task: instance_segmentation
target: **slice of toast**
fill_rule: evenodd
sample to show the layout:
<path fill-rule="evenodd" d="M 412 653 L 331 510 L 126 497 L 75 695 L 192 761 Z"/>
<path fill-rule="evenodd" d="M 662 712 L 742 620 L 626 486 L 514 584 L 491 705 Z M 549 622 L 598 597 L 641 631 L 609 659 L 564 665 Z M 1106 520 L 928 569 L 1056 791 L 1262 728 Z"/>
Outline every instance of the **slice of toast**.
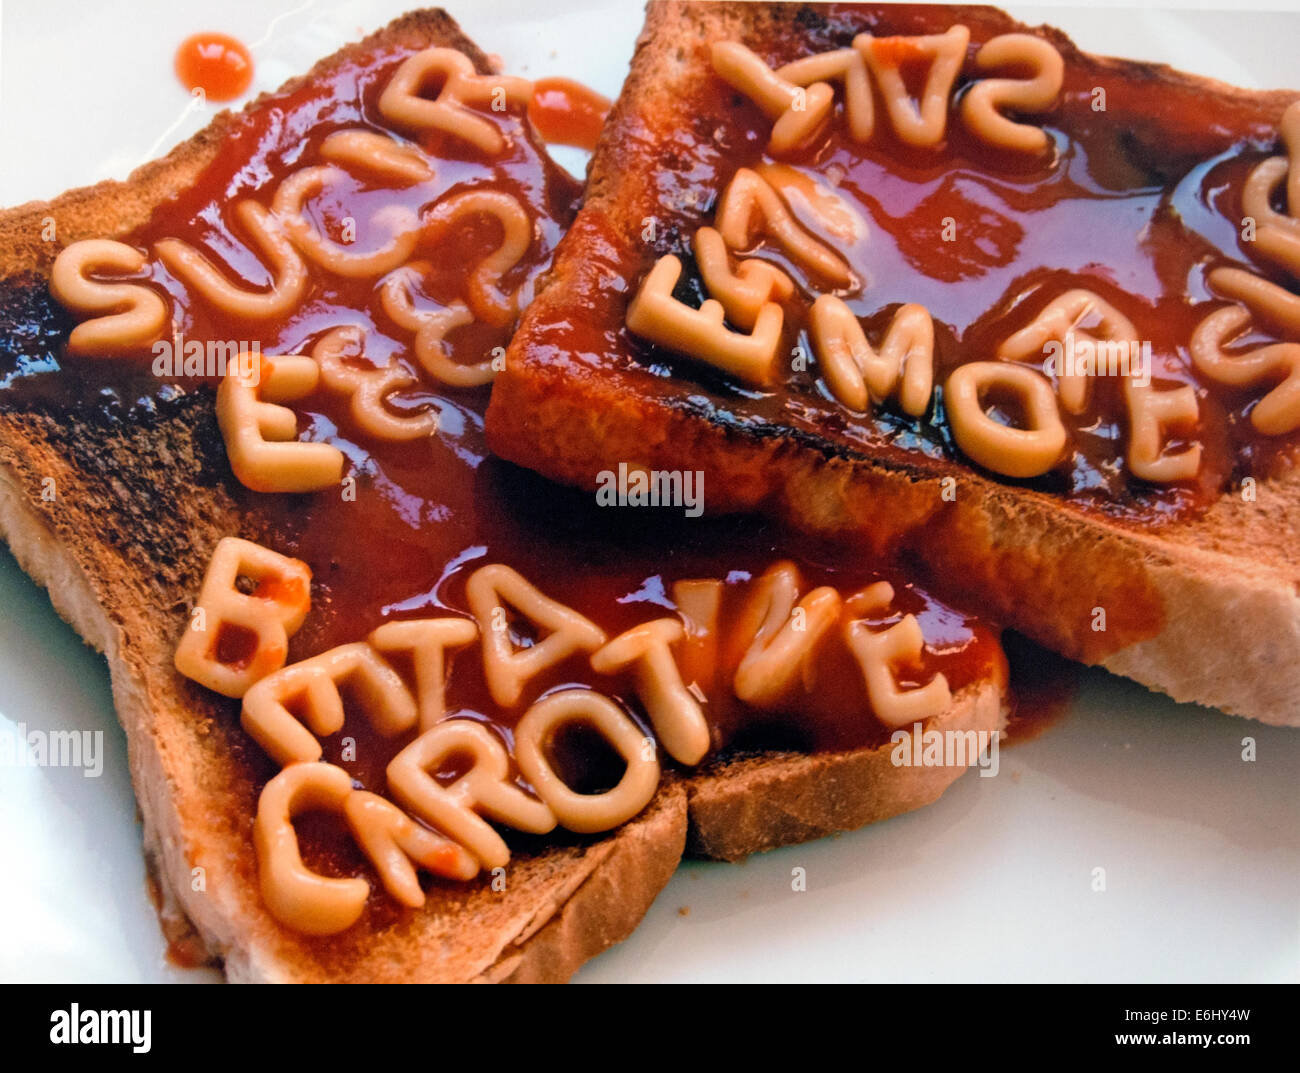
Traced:
<path fill-rule="evenodd" d="M 514 339 L 488 415 L 489 442 L 497 453 L 558 480 L 589 488 L 613 460 L 706 472 L 707 511 L 763 510 L 806 532 L 843 539 L 914 564 L 926 580 L 1062 654 L 1121 673 L 1173 697 L 1278 724 L 1300 724 L 1300 596 L 1300 476 L 1289 464 L 1294 435 L 1257 448 L 1273 461 L 1257 470 L 1220 459 L 1220 482 L 1197 507 L 1169 509 L 1169 494 L 1127 484 L 1091 500 L 1048 482 L 1002 479 L 967 461 L 945 427 L 939 371 L 934 374 L 939 403 L 916 421 L 889 408 L 859 416 L 834 401 L 814 366 L 774 391 L 743 384 L 696 360 L 637 338 L 625 327 L 630 302 L 651 266 L 670 253 L 686 266 L 674 296 L 695 307 L 706 295 L 691 245 L 739 167 L 761 167 L 773 121 L 713 71 L 712 44 L 739 41 L 773 69 L 815 53 L 850 48 L 859 33 L 882 38 L 941 34 L 958 23 L 971 30 L 955 93 L 978 76 L 973 57 L 981 44 L 1000 34 L 1031 32 L 1056 47 L 1065 62 L 1065 105 L 1031 121 L 1065 130 L 1057 153 L 1069 155 L 1069 116 L 1084 124 L 1099 91 L 1121 167 L 1102 159 L 1094 175 L 1100 188 L 1123 190 L 1129 168 L 1170 199 L 1188 173 L 1222 154 L 1260 160 L 1277 149 L 1279 119 L 1298 93 L 1245 91 L 1159 66 L 1086 55 L 1055 29 L 1027 29 L 993 8 L 652 2 L 631 71 L 591 163 L 585 207 L 558 252 L 554 270 Z M 917 155 L 878 165 L 875 186 L 844 194 L 872 220 L 853 267 L 886 294 L 875 302 L 868 290 L 852 311 L 883 336 L 888 302 L 924 301 L 939 331 L 971 323 L 966 295 L 986 277 L 1004 239 L 1013 248 L 1035 236 L 999 230 L 974 214 L 975 241 L 938 261 L 940 223 L 960 206 L 973 165 L 945 175 L 942 144 L 929 164 Z M 1070 285 L 1109 288 L 1143 331 L 1159 337 L 1208 294 L 1199 271 L 1222 261 L 1267 271 L 1233 246 L 1232 202 L 1213 225 L 1229 242 L 1205 254 L 1188 298 L 1157 311 L 1122 295 L 1141 274 L 1089 259 L 1090 228 L 1057 230 L 1057 269 L 1073 265 Z M 913 180 L 934 229 L 890 234 L 871 212 Z M 841 141 L 796 166 L 831 185 L 853 182 L 853 149 Z M 1220 405 L 1215 421 L 1247 426 L 1240 393 Z M 1172 361 L 1188 378 L 1185 334 Z M 1202 408 L 1224 396 L 1195 385 Z M 928 276 L 908 264 L 929 257 L 936 267 Z M 845 124 L 837 82 L 834 124 Z M 1196 216 L 1184 198 L 1168 211 Z M 877 96 L 877 131 L 886 122 Z M 1137 249 L 1136 225 L 1125 236 Z"/>
<path fill-rule="evenodd" d="M 202 957 L 220 960 L 232 981 L 558 981 L 633 929 L 689 844 L 700 854 L 729 858 L 881 819 L 935 800 L 966 766 L 899 767 L 885 745 L 804 756 L 787 752 L 722 756 L 698 771 L 666 774 L 656 798 L 633 820 L 605 836 L 517 839 L 503 888 L 488 874 L 470 883 L 433 882 L 422 910 L 404 912 L 374 893 L 359 923 L 332 938 L 308 938 L 277 924 L 261 902 L 252 830 L 259 792 L 274 769 L 239 726 L 239 705 L 179 676 L 172 661 L 213 549 L 222 537 L 241 535 L 306 559 L 324 594 L 289 649 L 292 660 L 319 652 L 334 628 L 362 636 L 372 623 L 349 623 L 334 579 L 393 535 L 365 518 L 333 543 L 312 544 L 299 524 L 305 503 L 249 494 L 232 475 L 217 422 L 212 383 L 187 383 L 134 402 L 130 377 L 105 390 L 92 366 L 64 363 L 64 347 L 73 322 L 50 297 L 47 277 L 58 248 L 81 239 L 133 235 L 187 191 L 199 189 L 220 157 L 238 173 L 240 116 L 222 115 L 197 136 L 130 177 L 0 213 L 0 528 L 22 567 L 48 589 L 57 611 L 107 657 L 144 828 L 145 848 L 163 899 L 163 920 Z M 245 113 L 272 110 L 290 94 L 333 85 L 338 70 L 439 45 L 457 49 L 486 74 L 489 62 L 442 11 L 415 12 L 336 54 Z M 996 731 L 1002 723 L 1005 676 L 991 658 L 929 725 L 931 729 Z M 516 489 L 494 499 L 474 418 L 486 404 L 482 391 L 455 398 L 469 432 L 456 446 L 477 459 L 450 493 L 503 515 Z M 570 217 L 573 189 L 545 166 L 556 220 Z M 419 558 L 426 550 L 409 541 L 377 558 Z M 42 238 L 56 220 L 57 242 Z M 431 563 L 435 579 L 448 564 Z"/>

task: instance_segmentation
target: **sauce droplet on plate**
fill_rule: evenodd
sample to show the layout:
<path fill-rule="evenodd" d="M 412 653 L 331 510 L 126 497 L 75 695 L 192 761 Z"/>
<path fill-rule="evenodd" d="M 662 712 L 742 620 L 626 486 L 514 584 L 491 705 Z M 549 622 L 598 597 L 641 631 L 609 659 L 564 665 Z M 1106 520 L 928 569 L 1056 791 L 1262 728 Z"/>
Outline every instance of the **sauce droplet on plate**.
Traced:
<path fill-rule="evenodd" d="M 174 66 L 178 78 L 188 91 L 201 90 L 207 99 L 221 102 L 233 100 L 246 92 L 252 80 L 253 61 L 248 49 L 243 43 L 228 35 L 212 32 L 194 34 L 181 43 L 175 55 Z"/>
<path fill-rule="evenodd" d="M 577 82 L 563 78 L 545 78 L 535 82 L 528 110 L 530 120 L 546 142 L 573 146 L 590 151 L 594 148 L 611 105 L 609 100 Z"/>

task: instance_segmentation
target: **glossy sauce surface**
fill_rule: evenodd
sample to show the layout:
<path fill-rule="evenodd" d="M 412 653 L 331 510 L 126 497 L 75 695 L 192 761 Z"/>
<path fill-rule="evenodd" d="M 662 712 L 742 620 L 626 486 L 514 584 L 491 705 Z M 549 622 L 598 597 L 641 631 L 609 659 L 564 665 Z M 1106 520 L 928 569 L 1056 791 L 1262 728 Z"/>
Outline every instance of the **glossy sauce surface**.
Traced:
<path fill-rule="evenodd" d="M 595 620 L 611 636 L 635 624 L 674 613 L 673 582 L 694 577 L 726 581 L 723 641 L 751 579 L 780 558 L 798 562 L 806 585 L 832 583 L 844 594 L 886 576 L 898 594 L 879 626 L 915 613 L 927 642 L 919 667 L 898 670 L 901 687 L 944 673 L 955 692 L 975 680 L 1005 681 L 1005 664 L 995 630 L 873 565 L 787 538 L 754 518 L 688 519 L 680 509 L 597 507 L 591 496 L 560 488 L 489 456 L 482 432 L 488 389 L 452 390 L 432 383 L 413 360 L 410 334 L 389 320 L 378 300 L 379 280 L 331 276 L 311 262 L 308 296 L 290 315 L 253 324 L 225 316 L 152 261 L 149 279 L 172 299 L 179 333 L 189 340 L 237 340 L 270 354 L 305 353 L 326 330 L 346 322 L 365 328 L 367 360 L 402 362 L 418 382 L 390 399 L 395 410 L 435 409 L 440 427 L 434 438 L 404 443 L 376 441 L 357 428 L 344 398 L 322 391 L 295 405 L 302 439 L 328 442 L 343 451 L 356 484 L 354 500 L 334 490 L 304 497 L 248 492 L 226 473 L 225 484 L 247 513 L 249 531 L 275 550 L 306 560 L 313 573 L 312 610 L 290 644 L 290 662 L 360 639 L 387 620 L 467 613 L 465 579 L 478 565 L 510 564 L 545 592 Z M 337 69 L 236 117 L 218 155 L 195 184 L 160 207 L 146 226 L 124 240 L 144 250 L 164 236 L 191 242 L 246 286 L 265 287 L 270 277 L 232 221 L 231 205 L 250 197 L 267 206 L 280 179 L 317 161 L 323 138 L 342 128 L 384 129 L 375 102 L 403 55 L 384 54 Z M 577 182 L 548 161 L 521 114 L 498 117 L 510 146 L 492 161 L 446 137 L 420 139 L 436 170 L 433 180 L 396 190 L 349 177 L 309 202 L 307 211 L 321 233 L 340 243 L 351 220 L 356 251 L 377 248 L 388 235 L 374 213 L 397 203 L 417 213 L 444 196 L 466 189 L 505 190 L 519 199 L 534 220 L 534 242 L 502 284 L 525 303 L 576 207 Z M 871 714 L 861 679 L 841 641 L 830 640 L 817 651 L 807 684 L 775 712 L 751 713 L 734 701 L 727 686 L 739 652 L 704 662 L 689 643 L 678 653 L 683 665 L 699 667 L 716 751 L 776 747 L 821 750 L 880 744 L 889 733 Z M 0 405 L 90 405 L 111 408 L 120 420 L 147 424 L 156 401 L 214 389 L 213 379 L 153 376 L 148 356 L 120 360 L 75 360 L 8 369 Z M 489 700 L 477 645 L 451 656 L 446 705 L 451 716 L 484 722 L 509 745 L 514 724 L 533 699 L 563 685 L 591 686 L 619 699 L 633 718 L 646 725 L 626 678 L 599 678 L 579 656 L 531 682 L 517 710 L 503 712 Z M 412 259 L 425 266 L 421 307 L 463 299 L 467 271 L 501 241 L 493 226 L 476 219 L 456 228 L 424 232 Z M 359 786 L 384 793 L 386 763 L 413 735 L 381 740 L 353 704 L 342 732 L 324 741 L 325 758 L 346 768 Z M 302 823 L 305 858 L 337 872 L 362 867 L 337 822 L 309 816 Z M 474 323 L 447 336 L 454 360 L 479 363 L 509 339 L 509 329 Z M 598 755 L 565 760 L 559 745 L 555 762 L 568 765 L 574 784 L 598 789 L 607 778 Z M 276 769 L 251 746 L 245 753 L 248 777 L 260 786 Z M 240 638 L 231 637 L 224 651 L 238 660 Z M 534 640 L 521 625 L 514 632 L 520 645 Z"/>
<path fill-rule="evenodd" d="M 905 146 L 894 133 L 875 89 L 875 132 L 866 144 L 850 140 L 840 99 L 829 132 L 803 154 L 775 160 L 765 151 L 772 124 L 749 100 L 711 73 L 674 108 L 672 122 L 650 113 L 631 122 L 638 143 L 655 143 L 667 166 L 645 179 L 661 228 L 649 244 L 594 216 L 585 223 L 605 236 L 620 299 L 596 303 L 605 315 L 586 323 L 545 323 L 534 334 L 591 365 L 635 366 L 661 378 L 658 390 L 688 407 L 748 423 L 807 431 L 849 450 L 868 450 L 903 461 L 921 455 L 958 473 L 968 463 L 953 442 L 943 408 L 942 381 L 959 363 L 994 360 L 999 344 L 1032 321 L 1050 300 L 1072 287 L 1093 290 L 1124 313 L 1151 347 L 1155 388 L 1191 384 L 1200 402 L 1199 427 L 1170 435 L 1169 452 L 1196 438 L 1205 449 L 1196 481 L 1158 486 L 1131 477 L 1123 463 L 1129 436 L 1119 377 L 1096 377 L 1085 414 L 1061 413 L 1070 440 L 1063 461 L 1045 475 L 1023 483 L 1115 518 L 1147 523 L 1197 511 L 1244 475 L 1264 476 L 1292 460 L 1296 436 L 1264 437 L 1250 425 L 1249 412 L 1268 386 L 1236 390 L 1201 379 L 1192 368 L 1187 346 L 1198 321 L 1224 303 L 1209 292 L 1205 280 L 1210 267 L 1236 263 L 1286 286 L 1287 278 L 1239 238 L 1241 184 L 1257 162 L 1278 152 L 1276 125 L 1283 107 L 1204 101 L 1194 84 L 1067 54 L 1064 89 L 1054 111 L 1023 120 L 1047 130 L 1054 148 L 1040 159 L 990 147 L 969 132 L 958 113 L 962 91 L 979 76 L 971 59 L 981 43 L 1000 32 L 1000 13 L 971 9 L 834 6 L 801 13 L 800 32 L 780 41 L 747 41 L 773 68 L 814 53 L 850 46 L 857 32 L 916 35 L 943 32 L 957 22 L 969 23 L 973 38 L 949 105 L 946 137 L 935 149 Z M 710 368 L 633 337 L 622 324 L 627 298 L 656 257 L 674 252 L 686 265 L 676 296 L 693 305 L 708 297 L 689 250 L 696 227 L 711 222 L 718 199 L 738 168 L 794 168 L 855 221 L 857 237 L 846 241 L 793 199 L 794 217 L 848 260 L 856 281 L 839 293 L 862 321 L 872 344 L 878 346 L 901 303 L 920 303 L 935 318 L 935 400 L 924 418 L 910 419 L 890 400 L 870 413 L 855 413 L 836 401 L 812 360 L 770 391 L 741 387 Z M 801 292 L 786 307 L 784 352 L 814 353 L 806 328 L 807 307 L 821 289 L 777 247 L 763 241 L 736 257 L 756 256 L 784 268 Z M 903 63 L 905 80 L 914 94 L 924 82 L 925 64 Z M 693 61 L 709 65 L 706 46 Z"/>

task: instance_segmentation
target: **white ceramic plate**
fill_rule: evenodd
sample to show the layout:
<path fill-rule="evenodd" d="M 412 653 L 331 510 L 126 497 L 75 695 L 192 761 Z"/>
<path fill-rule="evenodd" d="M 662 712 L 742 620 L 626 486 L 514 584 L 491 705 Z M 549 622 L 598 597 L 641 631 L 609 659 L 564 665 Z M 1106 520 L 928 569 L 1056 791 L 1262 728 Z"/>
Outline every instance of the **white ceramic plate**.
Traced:
<path fill-rule="evenodd" d="M 1089 672 L 1069 718 L 1036 741 L 1003 752 L 997 778 L 965 777 L 935 806 L 855 833 L 771 853 L 741 865 L 685 864 L 632 938 L 583 969 L 582 981 L 929 980 L 1300 980 L 1300 731 L 1284 731 L 1169 702 L 1100 672 Z M 4 550 L 0 550 L 0 734 L 30 728 L 100 730 L 105 742 L 102 776 L 57 768 L 0 766 L 0 837 L 7 863 L 0 875 L 0 980 L 217 980 L 218 973 L 171 968 L 146 890 L 136 812 L 103 661 L 82 645 Z M 170 72 L 174 47 L 191 32 L 218 28 L 252 44 L 258 69 L 253 90 L 267 89 L 404 10 L 401 0 L 301 3 L 253 0 L 85 5 L 34 0 L 3 0 L 0 17 L 0 204 L 10 205 L 124 173 L 197 130 L 213 109 L 196 110 Z M 1025 21 L 1059 24 L 1090 50 L 1163 61 L 1249 87 L 1300 86 L 1291 43 L 1300 40 L 1300 18 L 1293 13 L 1013 8 Z M 485 50 L 501 54 L 513 74 L 574 76 L 613 97 L 619 89 L 642 17 L 637 0 L 446 0 L 454 15 Z M 792 891 L 794 868 L 806 870 L 807 891 Z M 1241 759 L 1246 737 L 1254 738 L 1257 760 Z M 1105 868 L 1106 891 L 1093 890 L 1096 868 Z"/>

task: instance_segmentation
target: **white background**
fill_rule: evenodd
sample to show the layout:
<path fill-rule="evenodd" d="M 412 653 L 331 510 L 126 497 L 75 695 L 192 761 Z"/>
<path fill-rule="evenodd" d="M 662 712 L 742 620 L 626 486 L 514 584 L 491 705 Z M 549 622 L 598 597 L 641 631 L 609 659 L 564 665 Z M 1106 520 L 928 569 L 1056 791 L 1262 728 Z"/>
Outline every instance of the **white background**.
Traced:
<path fill-rule="evenodd" d="M 854 833 L 765 855 L 743 865 L 685 864 L 632 938 L 583 969 L 581 981 L 1044 980 L 1300 980 L 1300 732 L 1269 728 L 1165 700 L 1099 672 L 1088 672 L 1072 714 L 1045 737 L 1003 752 L 997 778 L 965 777 L 934 807 Z M 0 980 L 212 980 L 218 973 L 170 968 L 145 887 L 138 822 L 102 659 L 86 649 L 0 548 L 0 729 L 102 729 L 107 749 L 104 776 L 94 780 L 68 769 L 0 768 Z M 190 32 L 227 31 L 255 47 L 255 91 L 269 88 L 404 10 L 401 0 L 152 3 L 3 0 L 0 23 L 0 206 L 125 173 L 198 129 L 215 109 L 195 109 L 171 73 L 172 50 Z M 1090 50 L 1165 61 L 1248 87 L 1300 86 L 1294 51 L 1300 20 L 1295 14 L 1113 9 L 1012 8 L 1028 22 L 1054 21 Z M 614 97 L 642 20 L 640 6 L 625 0 L 448 0 L 451 12 L 486 51 L 501 54 L 511 74 L 572 76 Z M 1242 738 L 1256 738 L 1258 761 L 1241 761 Z M 807 871 L 807 892 L 791 892 L 791 871 Z M 1106 869 L 1106 892 L 1091 889 L 1096 867 Z"/>

